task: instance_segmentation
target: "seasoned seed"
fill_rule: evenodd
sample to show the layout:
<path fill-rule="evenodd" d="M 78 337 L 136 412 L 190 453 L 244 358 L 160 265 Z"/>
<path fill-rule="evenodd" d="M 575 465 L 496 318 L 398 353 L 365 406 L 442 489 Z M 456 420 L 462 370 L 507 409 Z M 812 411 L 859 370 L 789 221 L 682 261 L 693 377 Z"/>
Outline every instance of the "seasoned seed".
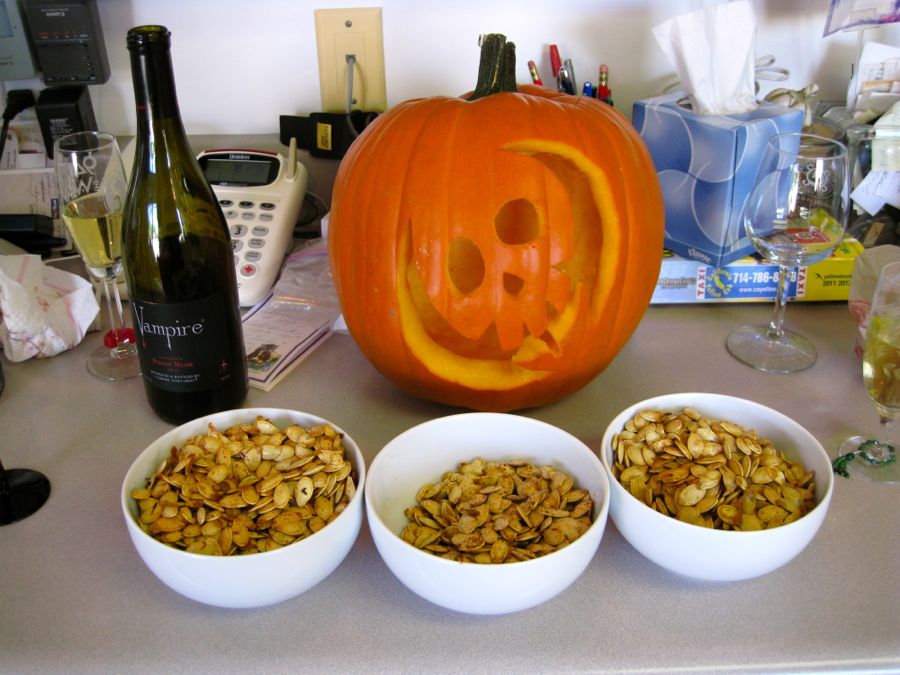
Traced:
<path fill-rule="evenodd" d="M 273 502 L 277 508 L 284 508 L 288 503 L 291 498 L 292 494 L 291 486 L 287 483 L 281 482 L 275 488 L 273 496 Z"/>

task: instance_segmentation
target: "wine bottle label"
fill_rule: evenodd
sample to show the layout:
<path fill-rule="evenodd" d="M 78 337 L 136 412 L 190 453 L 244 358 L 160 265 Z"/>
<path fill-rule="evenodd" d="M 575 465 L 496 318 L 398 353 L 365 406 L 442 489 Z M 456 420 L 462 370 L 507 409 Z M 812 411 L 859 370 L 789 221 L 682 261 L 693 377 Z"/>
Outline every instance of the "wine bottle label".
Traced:
<path fill-rule="evenodd" d="M 175 392 L 187 392 L 208 390 L 231 378 L 234 368 L 241 366 L 230 361 L 225 320 L 226 308 L 224 294 L 218 293 L 201 300 L 184 303 L 155 303 L 132 300 L 132 304 L 139 355 L 143 377 L 159 388 Z"/>

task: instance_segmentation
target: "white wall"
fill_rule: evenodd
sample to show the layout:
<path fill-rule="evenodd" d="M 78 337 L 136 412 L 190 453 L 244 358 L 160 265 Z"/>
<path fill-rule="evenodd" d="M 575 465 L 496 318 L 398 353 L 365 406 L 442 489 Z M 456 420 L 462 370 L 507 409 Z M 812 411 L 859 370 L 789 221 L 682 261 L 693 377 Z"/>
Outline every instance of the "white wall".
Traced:
<path fill-rule="evenodd" d="M 557 42 L 564 57 L 573 58 L 577 80 L 594 79 L 600 62 L 609 64 L 615 105 L 630 115 L 632 100 L 653 95 L 674 78 L 674 71 L 653 38 L 649 28 L 669 18 L 713 3 L 707 0 L 314 0 L 98 0 L 112 73 L 109 83 L 91 88 L 100 127 L 120 134 L 134 133 L 133 99 L 125 35 L 129 27 L 146 23 L 164 23 L 173 33 L 173 53 L 182 115 L 189 133 L 277 133 L 279 114 L 305 114 L 320 108 L 318 73 L 313 12 L 315 8 L 382 6 L 388 103 L 429 95 L 458 95 L 473 88 L 478 62 L 477 35 L 484 32 L 501 32 L 517 44 L 519 82 L 529 81 L 526 62 L 534 58 L 547 81 L 550 73 L 547 45 Z M 799 88 L 817 81 L 826 100 L 843 99 L 858 45 L 855 32 L 822 38 L 828 0 L 753 0 L 758 22 L 756 55 L 771 54 L 792 73 L 787 83 L 763 83 L 762 94 L 777 86 Z M 900 45 L 900 24 L 868 30 L 865 38 Z M 5 84 L 6 88 L 41 85 L 38 80 Z"/>

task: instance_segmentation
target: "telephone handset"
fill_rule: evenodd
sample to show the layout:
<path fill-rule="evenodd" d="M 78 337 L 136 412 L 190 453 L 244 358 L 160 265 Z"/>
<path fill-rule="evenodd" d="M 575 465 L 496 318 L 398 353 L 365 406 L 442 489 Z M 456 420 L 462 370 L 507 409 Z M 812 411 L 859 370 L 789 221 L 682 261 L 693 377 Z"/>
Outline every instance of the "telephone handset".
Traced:
<path fill-rule="evenodd" d="M 294 228 L 297 222 L 305 195 L 308 178 L 308 171 L 297 159 L 296 141 L 292 139 L 287 159 L 278 152 L 247 149 L 221 149 L 202 151 L 197 159 L 219 201 L 231 232 L 240 306 L 245 307 L 254 305 L 264 298 L 275 283 L 285 257 L 292 245 Z"/>

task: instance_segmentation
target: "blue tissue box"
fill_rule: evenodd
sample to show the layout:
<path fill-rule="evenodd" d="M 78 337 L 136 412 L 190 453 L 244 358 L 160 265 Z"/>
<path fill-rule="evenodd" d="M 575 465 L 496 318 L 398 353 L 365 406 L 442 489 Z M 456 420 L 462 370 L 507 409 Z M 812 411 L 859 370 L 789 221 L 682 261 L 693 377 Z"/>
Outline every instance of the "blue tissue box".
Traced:
<path fill-rule="evenodd" d="M 729 115 L 700 115 L 678 104 L 679 99 L 686 98 L 683 91 L 634 102 L 632 121 L 651 153 L 661 185 L 665 203 L 665 247 L 684 258 L 701 261 L 714 267 L 720 267 L 755 251 L 745 232 L 742 220 L 743 205 L 753 186 L 757 169 L 768 140 L 777 133 L 801 131 L 803 121 L 803 111 L 764 102 L 753 112 Z"/>

